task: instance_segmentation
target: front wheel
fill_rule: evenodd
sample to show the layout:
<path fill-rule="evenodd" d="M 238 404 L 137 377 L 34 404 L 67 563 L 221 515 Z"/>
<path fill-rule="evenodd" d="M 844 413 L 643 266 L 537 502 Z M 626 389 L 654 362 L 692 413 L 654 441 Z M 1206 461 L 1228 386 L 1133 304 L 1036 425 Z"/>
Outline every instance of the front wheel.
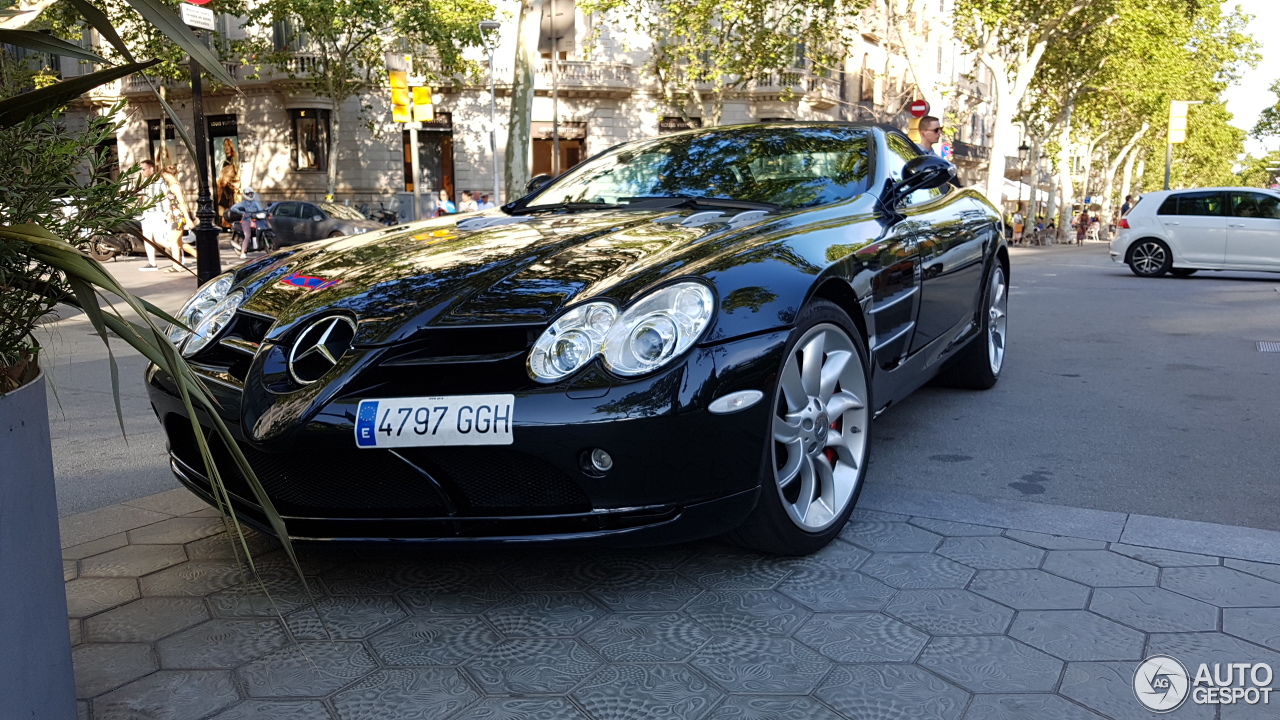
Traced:
<path fill-rule="evenodd" d="M 997 383 L 1003 367 L 1007 345 L 1007 319 L 1008 287 L 1002 264 L 997 261 L 992 269 L 983 298 L 982 310 L 979 316 L 979 335 L 958 352 L 953 364 L 938 376 L 936 384 L 946 387 L 984 390 L 989 389 Z"/>
<path fill-rule="evenodd" d="M 114 258 L 118 253 L 117 249 L 100 237 L 96 236 L 88 240 L 84 241 L 79 244 L 79 249 L 86 253 L 95 260 L 99 262 L 105 262 Z"/>
<path fill-rule="evenodd" d="M 871 415 L 866 347 L 846 313 L 833 303 L 818 300 L 801 312 L 787 346 L 784 361 L 771 395 L 770 432 L 762 470 L 760 495 L 755 510 L 742 526 L 728 535 L 729 540 L 743 546 L 778 555 L 803 555 L 817 551 L 834 539 L 845 525 L 861 491 L 866 470 Z"/>
<path fill-rule="evenodd" d="M 1172 266 L 1172 257 L 1168 246 L 1160 240 L 1149 238 L 1138 241 L 1130 253 L 1128 263 L 1133 273 L 1141 277 L 1158 277 L 1164 275 Z"/>

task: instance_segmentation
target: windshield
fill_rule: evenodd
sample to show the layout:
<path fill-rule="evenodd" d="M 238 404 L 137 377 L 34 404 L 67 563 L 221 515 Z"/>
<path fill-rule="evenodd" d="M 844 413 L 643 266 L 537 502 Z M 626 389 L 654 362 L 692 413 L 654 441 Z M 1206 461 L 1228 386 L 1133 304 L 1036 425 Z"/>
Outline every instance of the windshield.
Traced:
<path fill-rule="evenodd" d="M 867 129 L 841 126 L 751 126 L 690 133 L 622 146 L 573 169 L 531 201 L 530 207 L 559 203 L 595 202 L 612 204 L 639 197 L 703 197 L 772 203 L 787 208 L 799 208 L 845 200 L 867 190 L 869 171 Z"/>
<path fill-rule="evenodd" d="M 340 219 L 351 220 L 362 220 L 367 219 L 357 211 L 349 207 L 332 203 L 320 203 L 321 209 L 331 217 Z"/>

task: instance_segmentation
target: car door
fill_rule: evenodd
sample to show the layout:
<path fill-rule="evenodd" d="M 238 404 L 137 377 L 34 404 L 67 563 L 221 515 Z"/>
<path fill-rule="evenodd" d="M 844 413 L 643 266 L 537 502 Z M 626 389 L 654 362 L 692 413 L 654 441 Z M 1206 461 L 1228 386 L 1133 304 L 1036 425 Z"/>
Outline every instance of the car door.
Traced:
<path fill-rule="evenodd" d="M 1280 270 L 1280 196 L 1254 191 L 1228 191 L 1227 243 L 1225 267 L 1246 269 Z"/>
<path fill-rule="evenodd" d="M 296 231 L 298 202 L 280 202 L 271 213 L 270 223 L 271 229 L 275 232 L 278 245 L 283 246 L 295 244 L 299 241 Z"/>
<path fill-rule="evenodd" d="M 325 216 L 316 205 L 309 203 L 299 203 L 298 233 L 302 242 L 314 241 L 323 237 L 322 232 Z M 320 217 L 319 221 L 314 219 Z"/>
<path fill-rule="evenodd" d="M 1225 199 L 1222 192 L 1217 189 L 1176 193 L 1167 198 L 1157 212 L 1157 217 L 1166 232 L 1176 263 L 1180 261 L 1196 267 L 1219 268 L 1224 264 L 1226 253 L 1226 228 Z"/>

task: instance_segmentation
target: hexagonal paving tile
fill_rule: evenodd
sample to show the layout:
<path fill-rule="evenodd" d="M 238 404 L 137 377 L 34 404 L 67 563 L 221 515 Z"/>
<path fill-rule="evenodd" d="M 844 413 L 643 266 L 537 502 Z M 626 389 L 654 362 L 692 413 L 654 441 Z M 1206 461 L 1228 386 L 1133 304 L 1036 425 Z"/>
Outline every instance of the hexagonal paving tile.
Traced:
<path fill-rule="evenodd" d="M 89 616 L 129 602 L 139 597 L 138 580 L 130 578 L 78 578 L 65 583 L 69 617 L 77 618 Z"/>
<path fill-rule="evenodd" d="M 187 557 L 181 545 L 130 545 L 85 559 L 81 561 L 81 575 L 93 577 L 137 577 L 187 561 Z"/>
<path fill-rule="evenodd" d="M 119 687 L 158 669 L 149 645 L 137 643 L 93 643 L 78 645 L 72 652 L 76 693 L 78 698 L 91 698 Z"/>
<path fill-rule="evenodd" d="M 77 560 L 106 552 L 127 545 L 129 540 L 124 532 L 62 549 L 62 558 L 70 560 Z"/>
<path fill-rule="evenodd" d="M 779 592 L 801 603 L 816 612 L 880 611 L 894 594 L 893 589 L 877 580 L 857 572 L 840 572 L 824 570 L 800 570 L 777 587 Z"/>
<path fill-rule="evenodd" d="M 388 666 L 431 665 L 455 665 L 495 645 L 503 638 L 477 617 L 462 617 L 419 616 L 394 626 L 370 639 L 368 644 L 379 659 Z"/>
<path fill-rule="evenodd" d="M 1056 686 L 1063 666 L 1062 662 L 1040 651 L 1005 636 L 974 636 L 970 637 L 941 637 L 932 639 L 921 654 L 918 664 L 931 669 L 972 692 L 1014 693 L 1023 692 L 1050 692 Z"/>
<path fill-rule="evenodd" d="M 1280 584 L 1227 567 L 1185 567 L 1164 569 L 1160 586 L 1177 593 L 1224 608 L 1235 607 L 1249 607 L 1280 606 Z"/>
<path fill-rule="evenodd" d="M 908 521 L 912 524 L 940 535 L 952 537 L 997 536 L 1003 532 L 1001 528 L 950 521 L 919 517 L 913 517 Z"/>
<path fill-rule="evenodd" d="M 142 598 L 87 619 L 85 623 L 86 638 L 91 642 L 150 642 L 195 625 L 210 618 L 202 600 L 195 598 Z"/>
<path fill-rule="evenodd" d="M 515 698 L 493 697 L 483 699 L 456 716 L 456 720 L 592 720 L 565 697 Z"/>
<path fill-rule="evenodd" d="M 892 587 L 903 589 L 948 588 L 960 588 L 965 586 L 975 573 L 973 569 L 931 553 L 876 553 L 862 565 L 860 572 L 876 579 Z"/>
<path fill-rule="evenodd" d="M 161 670 L 92 701 L 94 720 L 132 720 L 138 718 L 163 718 L 167 720 L 200 720 L 240 700 L 230 672 L 223 670 L 167 671 Z"/>
<path fill-rule="evenodd" d="M 631 718 L 651 718 L 655 720 L 698 720 L 721 698 L 722 694 L 698 675 L 682 665 L 610 665 L 602 668 L 571 694 L 591 717 L 601 720 L 627 720 Z"/>
<path fill-rule="evenodd" d="M 903 664 L 838 665 L 818 689 L 816 695 L 835 710 L 850 718 L 875 718 L 886 717 L 886 709 L 891 708 L 894 714 L 888 717 L 909 718 L 913 720 L 953 720 L 959 717 L 969 700 L 970 694 L 915 665 Z"/>
<path fill-rule="evenodd" d="M 483 615 L 498 630 L 508 636 L 519 637 L 573 636 L 608 613 L 583 593 L 520 593 L 500 602 Z"/>
<path fill-rule="evenodd" d="M 707 589 L 748 589 L 765 590 L 773 588 L 797 566 L 790 558 L 769 557 L 734 548 L 715 547 L 693 557 L 679 568 L 680 573 Z"/>
<path fill-rule="evenodd" d="M 1151 634 L 1147 646 L 1147 655 L 1165 654 L 1177 658 L 1194 675 L 1196 667 L 1202 663 L 1212 664 L 1217 663 L 1223 664 L 1235 662 L 1266 663 L 1273 668 L 1280 668 L 1280 654 L 1233 636 L 1217 632 L 1211 633 L 1191 633 Z"/>
<path fill-rule="evenodd" d="M 796 632 L 795 638 L 829 658 L 842 663 L 912 662 L 929 639 L 927 635 L 879 613 L 851 613 L 847 614 L 819 614 L 810 619 Z"/>
<path fill-rule="evenodd" d="M 806 609 L 789 598 L 777 592 L 752 590 L 708 592 L 699 597 L 687 606 L 686 613 L 705 628 L 716 635 L 755 634 L 788 635 L 810 615 Z"/>
<path fill-rule="evenodd" d="M 969 586 L 970 590 L 991 599 L 1019 610 L 1050 609 L 1083 609 L 1089 597 L 1089 587 L 1037 570 L 1019 570 L 1003 570 L 979 571 Z"/>
<path fill-rule="evenodd" d="M 1038 568 L 1046 555 L 1046 551 L 1008 538 L 983 536 L 984 537 L 971 537 L 947 538 L 936 553 L 976 569 L 985 570 Z"/>
<path fill-rule="evenodd" d="M 1273 649 L 1280 652 L 1280 608 L 1271 608 L 1223 609 L 1223 631 L 1227 633 Z"/>
<path fill-rule="evenodd" d="M 331 720 L 332 716 L 320 701 L 280 701 L 251 699 L 236 704 L 213 717 L 209 720 Z"/>
<path fill-rule="evenodd" d="M 207 517 L 176 517 L 128 531 L 129 540 L 133 544 L 183 544 L 221 533 L 226 530 L 221 518 Z"/>
<path fill-rule="evenodd" d="M 287 639 L 278 621 L 262 619 L 220 619 L 207 622 L 160 641 L 157 645 L 162 667 L 169 669 L 201 669 L 234 668 L 248 661 L 284 646 Z"/>
<path fill-rule="evenodd" d="M 819 653 L 791 639 L 763 636 L 738 635 L 715 638 L 694 655 L 691 664 L 710 678 L 724 690 L 730 693 L 802 694 L 810 693 L 830 670 L 833 664 Z"/>
<path fill-rule="evenodd" d="M 1218 608 L 1158 587 L 1136 587 L 1132 588 L 1100 588 L 1094 591 L 1089 607 L 1093 612 L 1146 632 L 1176 632 L 1211 631 L 1217 628 Z"/>
<path fill-rule="evenodd" d="M 1074 662 L 1067 665 L 1059 693 L 1105 716 L 1115 718 L 1126 718 L 1153 717 L 1140 703 L 1134 694 L 1134 675 L 1137 665 L 1132 662 Z M 1215 707 L 1185 702 L 1171 717 L 1199 720 L 1210 720 L 1215 717 Z"/>
<path fill-rule="evenodd" d="M 376 662 L 360 642 L 304 642 L 287 645 L 239 668 L 237 673 L 250 697 L 295 697 L 306 698 L 326 695 L 346 686 L 378 669 Z"/>
<path fill-rule="evenodd" d="M 867 550 L 885 552 L 931 552 L 942 542 L 942 536 L 903 522 L 850 522 L 840 533 L 841 538 Z"/>
<path fill-rule="evenodd" d="M 381 720 L 391 717 L 407 720 L 431 720 L 444 717 L 476 700 L 480 697 L 463 678 L 457 669 L 450 668 L 415 668 L 386 670 L 374 673 L 350 688 L 336 694 L 332 702 L 342 720 Z"/>
<path fill-rule="evenodd" d="M 1012 539 L 1049 550 L 1100 550 L 1106 548 L 1107 543 L 1102 541 L 1054 535 L 1030 531 L 1012 530 L 1005 530 L 1004 535 Z"/>
<path fill-rule="evenodd" d="M 631 571 L 673 571 L 691 558 L 709 549 L 714 551 L 719 545 L 704 543 L 684 543 L 686 544 L 652 547 L 624 548 L 601 548 L 593 554 L 607 572 L 611 572 L 618 568 Z"/>
<path fill-rule="evenodd" d="M 1232 568 L 1275 582 L 1280 583 L 1280 565 L 1253 561 L 1233 559 L 1225 559 L 1224 564 L 1228 567 Z"/>
<path fill-rule="evenodd" d="M 234 560 L 238 553 L 243 558 L 243 549 L 236 539 L 235 546 L 226 532 L 190 542 L 184 545 L 188 557 L 193 560 Z M 244 527 L 245 539 L 254 558 L 258 558 L 279 548 L 280 542 L 246 527 Z"/>
<path fill-rule="evenodd" d="M 631 612 L 677 610 L 703 591 L 698 585 L 681 575 L 669 572 L 646 572 L 612 577 L 601 581 L 591 588 L 590 594 L 603 605 L 616 612 Z"/>
<path fill-rule="evenodd" d="M 841 716 L 811 697 L 730 696 L 720 703 L 705 720 L 845 720 Z"/>
<path fill-rule="evenodd" d="M 505 581 L 495 576 L 484 576 L 469 573 L 458 575 L 440 575 L 399 593 L 399 598 L 416 614 L 470 614 L 481 613 L 492 608 L 500 602 L 514 595 L 515 590 Z"/>
<path fill-rule="evenodd" d="M 963 720 L 1105 720 L 1100 715 L 1068 701 L 1057 695 L 1037 694 L 1005 694 L 1001 695 L 976 695 Z"/>
<path fill-rule="evenodd" d="M 318 574 L 322 584 L 331 595 L 368 595 L 391 594 L 430 580 L 435 576 L 435 570 L 425 565 L 410 563 L 378 562 L 346 562 L 320 570 Z"/>
<path fill-rule="evenodd" d="M 1104 550 L 1067 550 L 1050 552 L 1042 567 L 1046 571 L 1094 587 L 1118 587 L 1155 585 L 1160 571 L 1153 566 L 1116 553 Z"/>
<path fill-rule="evenodd" d="M 1060 611 L 1026 611 L 1019 613 L 1009 632 L 1010 636 L 1061 659 L 1072 661 L 1140 660 L 1145 639 L 1142 633 L 1123 626 L 1088 611 L 1064 610 Z"/>
<path fill-rule="evenodd" d="M 1013 617 L 1014 611 L 1004 606 L 966 590 L 943 589 L 939 590 L 915 590 L 898 592 L 885 608 L 885 613 L 934 635 L 998 634 L 1005 632 Z"/>
<path fill-rule="evenodd" d="M 860 508 L 856 507 L 851 513 L 850 522 L 904 522 L 908 520 L 909 516 L 901 514 Z"/>
<path fill-rule="evenodd" d="M 629 613 L 608 615 L 581 635 L 581 640 L 611 663 L 674 662 L 684 660 L 711 638 L 710 633 L 680 613 Z"/>
<path fill-rule="evenodd" d="M 871 556 L 870 552 L 842 540 L 837 539 L 818 551 L 810 555 L 799 557 L 789 558 L 791 567 L 795 570 L 822 570 L 840 572 L 855 572 L 864 561 Z"/>
<path fill-rule="evenodd" d="M 63 560 L 64 582 L 76 579 L 79 575 L 78 563 L 74 560 Z"/>
<path fill-rule="evenodd" d="M 315 605 L 321 616 L 310 605 L 304 606 L 289 615 L 286 619 L 291 630 L 297 638 L 319 640 L 331 638 L 344 640 L 366 638 L 408 617 L 408 613 L 390 596 L 342 596 L 317 599 Z"/>
<path fill-rule="evenodd" d="M 205 596 L 217 591 L 243 584 L 249 577 L 247 568 L 241 567 L 232 562 L 222 561 L 191 561 L 145 576 L 139 580 L 143 594 L 150 596 Z"/>
<path fill-rule="evenodd" d="M 82 621 L 74 618 L 68 618 L 68 626 L 70 641 L 73 646 L 80 644 L 83 640 L 83 634 Z"/>
<path fill-rule="evenodd" d="M 514 587 L 527 592 L 569 592 L 583 590 L 608 575 L 607 568 L 591 556 L 583 553 L 548 554 L 527 563 L 515 563 L 503 569 L 500 575 Z"/>
<path fill-rule="evenodd" d="M 1159 567 L 1175 567 L 1213 565 L 1221 564 L 1217 557 L 1130 545 L 1119 543 L 1110 543 L 1109 550 Z"/>
<path fill-rule="evenodd" d="M 597 656 L 574 639 L 527 638 L 504 641 L 467 661 L 463 666 L 471 676 L 488 694 L 550 694 L 566 692 L 604 664 Z"/>

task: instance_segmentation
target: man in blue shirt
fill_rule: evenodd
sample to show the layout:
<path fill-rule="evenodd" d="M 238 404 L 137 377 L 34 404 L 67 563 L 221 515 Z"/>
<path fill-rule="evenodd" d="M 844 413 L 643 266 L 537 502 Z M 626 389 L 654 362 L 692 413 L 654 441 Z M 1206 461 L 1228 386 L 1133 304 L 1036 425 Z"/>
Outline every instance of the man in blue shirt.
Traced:
<path fill-rule="evenodd" d="M 936 156 L 940 156 L 936 146 L 940 143 L 943 129 L 938 118 L 930 115 L 925 115 L 920 121 L 918 128 L 921 139 L 919 144 L 922 150 L 927 154 Z"/>

